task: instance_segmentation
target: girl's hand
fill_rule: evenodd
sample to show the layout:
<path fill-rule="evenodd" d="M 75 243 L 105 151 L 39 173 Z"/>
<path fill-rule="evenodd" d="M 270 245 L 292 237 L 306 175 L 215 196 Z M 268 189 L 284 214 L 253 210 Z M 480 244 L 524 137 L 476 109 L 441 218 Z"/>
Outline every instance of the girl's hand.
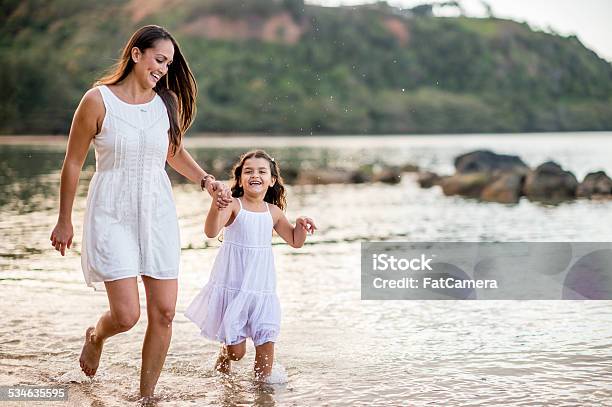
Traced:
<path fill-rule="evenodd" d="M 300 227 L 308 234 L 314 234 L 314 232 L 317 228 L 312 219 L 307 217 L 300 217 L 296 219 L 296 227 Z"/>
<path fill-rule="evenodd" d="M 65 256 L 66 247 L 70 249 L 74 235 L 73 231 L 73 227 L 71 223 L 58 222 L 52 232 L 50 237 L 51 245 L 56 249 L 54 250 L 60 251 L 61 255 Z"/>
<path fill-rule="evenodd" d="M 232 201 L 231 191 L 229 187 L 220 181 L 216 181 L 212 182 L 207 182 L 207 191 L 211 197 L 215 200 L 218 208 L 223 209 L 227 207 Z"/>

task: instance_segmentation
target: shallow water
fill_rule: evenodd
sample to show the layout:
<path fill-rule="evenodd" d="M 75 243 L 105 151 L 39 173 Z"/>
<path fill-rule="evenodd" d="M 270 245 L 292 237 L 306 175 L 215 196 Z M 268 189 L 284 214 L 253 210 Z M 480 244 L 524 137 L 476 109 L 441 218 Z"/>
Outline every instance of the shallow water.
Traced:
<path fill-rule="evenodd" d="M 225 379 L 211 373 L 218 346 L 199 337 L 196 327 L 183 316 L 185 307 L 206 281 L 219 243 L 202 235 L 202 222 L 209 200 L 193 186 L 175 183 L 174 192 L 179 214 L 183 249 L 178 302 L 172 343 L 158 387 L 159 405 L 277 405 L 281 406 L 410 405 L 612 405 L 612 303 L 604 301 L 360 301 L 360 242 L 364 240 L 452 241 L 612 241 L 612 202 L 579 200 L 552 207 L 524 201 L 512 206 L 443 196 L 439 189 L 419 189 L 412 174 L 404 174 L 399 185 L 370 184 L 289 187 L 289 219 L 304 214 L 314 217 L 320 229 L 301 250 L 291 249 L 275 237 L 278 290 L 283 311 L 282 330 L 276 349 L 279 372 L 285 371 L 286 383 L 258 386 L 251 381 L 253 349 L 249 342 L 247 357 L 236 364 L 233 376 Z M 146 312 L 134 329 L 107 341 L 97 377 L 91 382 L 79 374 L 78 359 L 85 328 L 94 322 L 107 305 L 105 293 L 94 293 L 84 285 L 80 271 L 79 246 L 87 181 L 93 169 L 88 161 L 75 205 L 75 247 L 64 259 L 54 252 L 47 240 L 56 218 L 56 197 L 63 146 L 0 146 L 1 168 L 0 228 L 3 236 L 0 246 L 0 384 L 51 384 L 70 382 L 70 405 L 98 405 L 136 404 L 142 340 L 146 326 Z M 581 178 L 589 171 L 603 169 L 612 174 L 612 133 L 561 135 L 531 135 L 315 138 L 299 139 L 241 139 L 191 140 L 192 153 L 209 166 L 216 156 L 231 155 L 262 143 L 279 159 L 290 155 L 314 164 L 343 165 L 349 159 L 361 162 L 413 163 L 443 173 L 451 172 L 454 155 L 486 146 L 500 153 L 518 154 L 532 167 L 551 157 Z"/>

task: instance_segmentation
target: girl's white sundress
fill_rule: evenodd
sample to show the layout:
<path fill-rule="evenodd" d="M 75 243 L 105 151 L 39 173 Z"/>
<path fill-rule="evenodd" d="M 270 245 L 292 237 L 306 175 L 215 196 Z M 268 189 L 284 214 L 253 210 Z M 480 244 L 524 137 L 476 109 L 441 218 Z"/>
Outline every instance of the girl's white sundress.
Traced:
<path fill-rule="evenodd" d="M 160 279 L 176 279 L 178 274 L 180 253 L 179 230 L 170 181 L 165 170 L 165 165 L 169 143 L 169 120 L 165 104 L 157 94 L 151 102 L 143 104 L 128 104 L 120 99 L 107 87 L 103 85 L 98 87 L 104 101 L 106 112 L 101 131 L 93 140 L 96 160 L 96 171 L 89 185 L 84 225 L 81 261 L 86 284 L 95 288 L 104 288 L 103 282 L 144 275 Z"/>
<path fill-rule="evenodd" d="M 184 314 L 199 327 L 203 336 L 230 345 L 238 344 L 250 336 L 256 346 L 269 342 L 276 342 L 280 329 L 280 305 L 276 292 L 275 266 L 271 243 L 272 238 L 273 222 L 268 203 L 266 212 L 254 212 L 245 210 L 239 198 L 240 210 L 231 224 L 225 228 L 223 233 L 224 239 L 214 263 L 209 281 L 188 307 Z"/>

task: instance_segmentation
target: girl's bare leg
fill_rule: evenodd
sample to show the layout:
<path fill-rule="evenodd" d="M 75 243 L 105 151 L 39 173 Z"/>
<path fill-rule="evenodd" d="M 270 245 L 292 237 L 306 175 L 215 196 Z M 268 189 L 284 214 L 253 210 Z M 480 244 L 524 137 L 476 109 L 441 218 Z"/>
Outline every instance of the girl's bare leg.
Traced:
<path fill-rule="evenodd" d="M 267 342 L 261 345 L 256 346 L 256 352 L 254 369 L 256 380 L 262 381 L 266 379 L 271 373 L 274 360 L 274 342 Z"/>
<path fill-rule="evenodd" d="M 226 375 L 230 373 L 230 369 L 231 365 L 226 345 L 222 345 L 220 350 L 219 355 L 215 364 L 215 370 Z"/>
<path fill-rule="evenodd" d="M 172 326 L 177 298 L 178 284 L 176 279 L 163 280 L 142 276 L 146 293 L 148 322 L 142 350 L 142 360 L 140 380 L 140 389 L 141 397 L 152 397 L 164 363 L 171 340 Z"/>
<path fill-rule="evenodd" d="M 106 290 L 110 309 L 103 314 L 98 321 L 95 327 L 91 326 L 86 331 L 85 340 L 79 360 L 81 368 L 87 376 L 94 376 L 98 368 L 104 341 L 108 338 L 117 334 L 131 329 L 138 321 L 140 314 L 139 300 L 137 283 L 135 277 L 108 282 L 105 282 Z"/>
<path fill-rule="evenodd" d="M 237 361 L 241 360 L 244 356 L 246 352 L 246 340 L 236 345 L 222 345 L 219 356 L 217 360 L 215 365 L 215 369 L 220 372 L 225 374 L 229 374 L 231 366 L 231 361 Z"/>

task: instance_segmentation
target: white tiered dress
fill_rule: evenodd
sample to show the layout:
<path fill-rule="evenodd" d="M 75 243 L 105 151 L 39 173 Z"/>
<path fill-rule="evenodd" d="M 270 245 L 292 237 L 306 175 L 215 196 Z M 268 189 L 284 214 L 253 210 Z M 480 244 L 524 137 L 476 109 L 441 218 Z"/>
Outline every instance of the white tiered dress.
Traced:
<path fill-rule="evenodd" d="M 235 345 L 250 337 L 256 346 L 269 342 L 276 342 L 280 329 L 281 310 L 276 291 L 275 266 L 271 243 L 272 238 L 273 222 L 269 207 L 266 212 L 245 211 L 239 198 L 240 209 L 234 220 L 223 232 L 223 242 L 214 263 L 209 281 L 188 307 L 184 314 L 199 327 L 203 336 L 228 345 Z"/>
<path fill-rule="evenodd" d="M 128 104 L 117 97 L 108 87 L 102 85 L 97 88 L 101 92 L 106 111 L 101 131 L 93 140 L 96 159 L 96 171 L 89 186 L 83 233 L 81 262 L 86 284 L 97 289 L 104 289 L 103 282 L 144 275 L 160 279 L 176 279 L 178 275 L 180 252 L 179 229 L 170 181 L 165 170 L 165 165 L 169 143 L 169 120 L 165 104 L 157 94 L 151 102 L 143 104 Z"/>

